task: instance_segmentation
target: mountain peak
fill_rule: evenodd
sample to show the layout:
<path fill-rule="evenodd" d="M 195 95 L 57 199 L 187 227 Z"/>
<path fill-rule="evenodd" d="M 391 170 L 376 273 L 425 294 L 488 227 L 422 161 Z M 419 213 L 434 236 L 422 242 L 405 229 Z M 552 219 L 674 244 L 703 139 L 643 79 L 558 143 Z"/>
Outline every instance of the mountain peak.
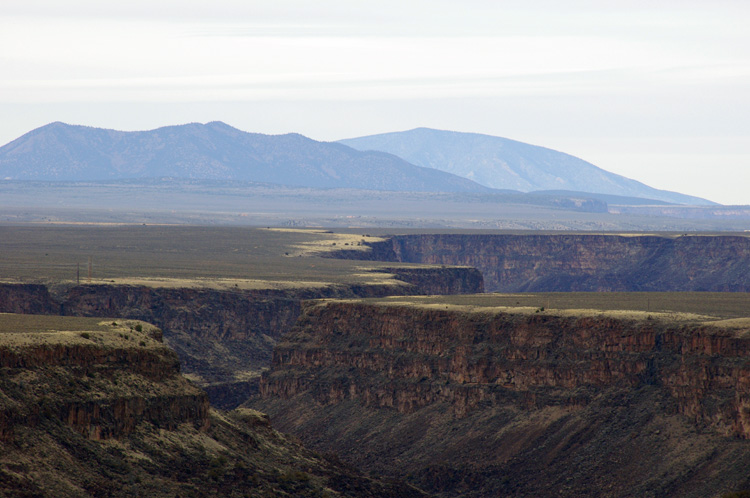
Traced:
<path fill-rule="evenodd" d="M 364 153 L 336 143 L 319 142 L 299 134 L 265 135 L 244 132 L 219 121 L 195 123 L 164 127 L 149 131 L 127 132 L 71 125 L 56 122 L 35 130 L 0 148 L 0 177 L 17 180 L 66 181 L 88 181 L 168 177 L 178 179 L 235 180 L 318 188 L 344 188 L 404 191 L 487 192 L 491 190 L 467 179 L 436 170 L 415 166 L 393 155 L 384 153 Z"/>
<path fill-rule="evenodd" d="M 647 199 L 680 204 L 716 204 L 704 199 L 656 189 L 634 180 L 611 173 L 581 159 L 558 151 L 496 136 L 419 127 L 410 130 L 342 140 L 336 143 L 316 141 L 297 133 L 270 135 L 244 132 L 221 121 L 167 126 L 148 131 L 125 132 L 64 123 L 56 121 L 36 129 L 0 148 L 0 177 L 17 180 L 82 181 L 170 177 L 174 178 L 236 180 L 322 188 L 351 188 L 405 191 L 489 192 L 493 190 L 538 191 L 568 191 Z"/>
<path fill-rule="evenodd" d="M 652 188 L 640 182 L 606 171 L 588 162 L 566 153 L 505 138 L 475 133 L 456 132 L 423 128 L 417 128 L 407 131 L 381 134 L 342 140 L 338 142 L 360 150 L 381 151 L 396 155 L 416 165 L 433 168 L 467 178 L 494 189 L 511 189 L 526 192 L 545 190 L 563 190 L 652 199 L 679 204 L 715 204 L 704 199 Z"/>

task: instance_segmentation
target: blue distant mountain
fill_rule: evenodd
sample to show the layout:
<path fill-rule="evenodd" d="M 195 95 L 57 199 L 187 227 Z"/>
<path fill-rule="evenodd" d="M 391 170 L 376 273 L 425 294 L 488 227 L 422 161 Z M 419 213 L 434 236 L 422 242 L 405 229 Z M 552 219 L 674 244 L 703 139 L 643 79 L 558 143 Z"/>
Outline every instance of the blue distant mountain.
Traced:
<path fill-rule="evenodd" d="M 504 138 L 480 134 L 446 131 L 423 128 L 413 130 L 346 139 L 338 142 L 362 151 L 379 151 L 391 153 L 413 164 L 455 174 L 494 189 L 510 189 L 524 192 L 541 191 L 569 191 L 602 194 L 633 198 L 643 198 L 678 204 L 705 205 L 716 204 L 705 199 L 650 187 L 642 183 L 604 170 L 588 162 L 565 153 Z"/>
<path fill-rule="evenodd" d="M 56 122 L 34 130 L 0 148 L 0 179 L 48 181 L 93 181 L 171 177 L 185 179 L 252 181 L 311 188 L 348 188 L 373 190 L 443 192 L 493 192 L 489 188 L 462 177 L 429 168 L 419 167 L 386 152 L 363 152 L 338 143 L 318 142 L 298 134 L 270 135 L 247 133 L 220 122 L 165 127 L 149 131 L 126 132 L 65 124 Z"/>

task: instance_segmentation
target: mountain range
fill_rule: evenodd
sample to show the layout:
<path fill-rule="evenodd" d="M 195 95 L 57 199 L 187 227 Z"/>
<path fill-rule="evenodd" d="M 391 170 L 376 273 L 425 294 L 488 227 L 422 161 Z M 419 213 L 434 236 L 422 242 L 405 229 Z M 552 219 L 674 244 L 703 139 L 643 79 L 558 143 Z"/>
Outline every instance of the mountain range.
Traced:
<path fill-rule="evenodd" d="M 464 133 L 423 128 L 408 131 L 388 133 L 342 140 L 338 142 L 360 150 L 374 150 L 388 152 L 414 164 L 455 174 L 475 181 L 487 187 L 518 190 L 523 192 L 540 191 L 570 191 L 652 199 L 677 204 L 713 204 L 704 199 L 650 187 L 640 182 L 607 171 L 574 156 L 550 149 L 500 137 L 471 133 Z"/>
<path fill-rule="evenodd" d="M 270 135 L 247 133 L 220 122 L 165 127 L 149 131 L 126 132 L 71 125 L 57 122 L 39 128 L 0 148 L 0 178 L 8 180 L 91 181 L 170 177 L 183 179 L 232 180 L 272 183 L 311 188 L 349 188 L 400 191 L 486 192 L 492 190 L 455 175 L 413 165 L 393 155 L 381 152 L 362 152 L 341 144 L 315 141 L 298 134 Z"/>
<path fill-rule="evenodd" d="M 546 148 L 493 136 L 418 128 L 414 130 L 342 140 L 338 142 L 320 142 L 298 134 L 268 135 L 244 132 L 221 122 L 199 123 L 165 127 L 147 131 L 124 132 L 55 122 L 34 130 L 0 148 L 0 179 L 17 180 L 84 182 L 131 179 L 167 178 L 261 182 L 307 188 L 341 188 L 392 191 L 485 193 L 538 191 L 544 195 L 615 196 L 681 204 L 703 205 L 712 203 L 704 199 L 652 188 L 639 182 L 606 171 L 578 158 Z"/>

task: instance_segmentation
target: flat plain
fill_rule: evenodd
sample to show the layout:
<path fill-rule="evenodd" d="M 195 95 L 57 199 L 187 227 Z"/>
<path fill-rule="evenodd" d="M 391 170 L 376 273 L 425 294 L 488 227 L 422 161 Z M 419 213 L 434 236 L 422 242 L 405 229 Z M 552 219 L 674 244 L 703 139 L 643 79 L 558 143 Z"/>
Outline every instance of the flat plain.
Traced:
<path fill-rule="evenodd" d="M 601 312 L 605 311 L 622 312 L 633 312 L 645 318 L 649 316 L 691 321 L 712 321 L 738 319 L 750 316 L 750 293 L 701 292 L 549 292 L 547 293 L 496 293 L 444 296 L 416 296 L 363 299 L 362 301 L 377 304 L 459 309 L 477 312 L 508 309 L 521 310 L 531 313 L 545 313 L 552 314 L 562 311 Z"/>
<path fill-rule="evenodd" d="M 381 283 L 388 278 L 386 274 L 369 272 L 387 267 L 411 265 L 374 262 L 359 262 L 309 256 L 337 249 L 363 248 L 362 242 L 378 240 L 365 232 L 335 234 L 326 230 L 308 230 L 226 227 L 171 226 L 164 225 L 65 225 L 0 226 L 0 280 L 52 284 L 89 283 L 89 260 L 91 264 L 91 283 L 142 284 L 188 287 L 193 286 L 281 287 L 316 286 L 340 283 Z"/>
<path fill-rule="evenodd" d="M 672 206 L 618 206 L 628 198 L 610 199 L 609 212 L 604 204 L 573 193 L 558 195 L 523 194 L 519 192 L 473 193 L 390 192 L 347 189 L 318 189 L 286 187 L 269 184 L 163 179 L 157 180 L 78 183 L 10 181 L 0 181 L 0 223 L 62 223 L 83 222 L 102 223 L 219 225 L 223 226 L 360 227 L 449 229 L 536 230 L 576 230 L 741 231 L 750 229 L 750 213 L 742 206 L 708 206 L 683 208 Z"/>
<path fill-rule="evenodd" d="M 112 225 L 90 224 L 66 225 L 37 224 L 33 225 L 0 225 L 0 281 L 70 286 L 78 281 L 87 284 L 89 257 L 92 264 L 92 283 L 174 287 L 265 288 L 317 287 L 334 284 L 393 284 L 385 268 L 419 266 L 401 263 L 342 260 L 320 256 L 328 252 L 343 249 L 366 250 L 365 243 L 380 240 L 389 233 L 498 233 L 498 231 L 445 230 L 325 229 L 294 229 L 168 225 Z M 527 307 L 553 309 L 632 310 L 646 312 L 669 312 L 692 313 L 725 319 L 750 316 L 750 295 L 743 293 L 671 292 L 585 293 L 533 293 L 419 297 L 408 298 L 414 302 L 457 305 Z M 661 233 L 667 237 L 679 235 L 674 233 Z"/>

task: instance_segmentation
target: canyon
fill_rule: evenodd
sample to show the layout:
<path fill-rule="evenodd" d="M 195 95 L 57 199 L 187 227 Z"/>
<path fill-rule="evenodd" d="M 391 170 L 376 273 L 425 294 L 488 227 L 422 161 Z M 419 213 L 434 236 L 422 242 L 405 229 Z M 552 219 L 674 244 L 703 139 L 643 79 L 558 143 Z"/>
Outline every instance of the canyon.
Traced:
<path fill-rule="evenodd" d="M 482 278 L 477 270 L 469 268 L 426 268 L 384 268 L 379 270 L 386 280 L 381 283 L 346 284 L 292 288 L 227 289 L 136 285 L 99 284 L 58 286 L 52 289 L 42 284 L 0 284 L 0 312 L 12 313 L 57 314 L 64 316 L 117 317 L 142 320 L 154 324 L 163 330 L 166 343 L 179 354 L 184 373 L 207 390 L 215 407 L 232 408 L 238 405 L 257 389 L 257 374 L 268 366 L 274 345 L 280 336 L 294 324 L 303 300 L 333 297 L 370 297 L 397 294 L 451 294 L 482 291 Z"/>
<path fill-rule="evenodd" d="M 750 369 L 747 364 L 750 273 L 750 238 L 740 234 L 505 233 L 495 232 L 368 234 L 353 231 L 140 227 L 1 228 L 5 260 L 0 288 L 0 311 L 67 321 L 97 316 L 117 336 L 135 337 L 135 322 L 151 335 L 137 339 L 137 348 L 94 355 L 86 340 L 75 346 L 46 345 L 33 354 L 3 353 L 3 372 L 15 372 L 5 392 L 0 434 L 6 442 L 75 437 L 75 457 L 110 459 L 98 445 L 127 440 L 164 469 L 182 461 L 184 467 L 215 474 L 219 453 L 204 457 L 188 449 L 210 434 L 232 453 L 248 450 L 229 439 L 257 440 L 256 428 L 268 436 L 263 444 L 317 463 L 303 476 L 289 466 L 263 474 L 224 470 L 223 490 L 251 475 L 288 494 L 324 484 L 321 475 L 345 474 L 344 482 L 381 486 L 364 475 L 400 479 L 437 496 L 712 496 L 749 487 Z M 66 395 L 62 398 L 22 397 L 25 376 L 49 362 L 42 384 Z M 82 255 L 94 253 L 96 279 L 69 279 Z M 133 392 L 96 401 L 101 394 L 127 388 L 117 381 L 133 363 Z M 6 464 L 4 479 L 21 489 L 32 463 L 23 470 Z M 170 381 L 177 391 L 145 400 L 136 390 L 159 394 Z M 413 487 L 391 489 L 398 496 L 412 496 Z M 99 366 L 85 367 L 70 362 L 88 358 Z M 92 379 L 88 372 L 117 371 L 124 370 Z M 318 455 L 292 443 L 298 437 Z M 39 405 L 37 412 L 6 407 Z M 89 388 L 100 394 L 78 396 Z M 149 431 L 170 435 L 156 439 Z M 162 446 L 167 455 L 154 457 Z"/>
<path fill-rule="evenodd" d="M 750 292 L 750 237 L 742 234 L 687 234 L 539 233 L 470 233 L 417 233 L 393 235 L 382 241 L 366 243 L 373 249 L 369 252 L 345 250 L 330 254 L 331 257 L 446 265 L 463 265 L 477 268 L 484 277 L 485 290 L 491 292 L 654 291 L 703 291 Z"/>
<path fill-rule="evenodd" d="M 167 344 L 178 352 L 184 373 L 208 392 L 214 406 L 232 409 L 257 391 L 258 374 L 268 367 L 274 345 L 295 322 L 304 299 L 372 297 L 388 295 L 555 291 L 750 291 L 750 238 L 744 235 L 674 234 L 518 233 L 478 232 L 452 233 L 412 233 L 380 236 L 339 234 L 317 230 L 269 230 L 137 227 L 92 228 L 37 229 L 4 228 L 4 247 L 8 245 L 11 265 L 14 248 L 18 253 L 16 266 L 23 268 L 35 253 L 32 265 L 44 272 L 47 256 L 39 248 L 54 247 L 62 261 L 71 260 L 84 249 L 105 255 L 104 265 L 126 265 L 124 269 L 89 284 L 27 275 L 0 283 L 0 312 L 119 317 L 143 320 L 162 328 Z M 228 267 L 216 280 L 201 275 L 208 257 Z M 281 283 L 275 274 L 250 281 L 255 275 L 268 273 L 266 268 L 285 272 Z M 145 279 L 137 273 L 145 271 L 160 278 Z M 176 256 L 181 267 L 171 270 L 163 265 L 173 265 Z M 214 284 L 238 275 L 231 283 Z M 341 263 L 328 267 L 324 261 Z M 309 271 L 324 268 L 318 275 Z"/>
<path fill-rule="evenodd" d="M 4 409 L 0 418 L 3 422 L 0 431 L 5 440 L 13 440 L 15 427 L 23 424 L 34 427 L 40 424 L 44 414 L 56 413 L 63 422 L 88 439 L 101 440 L 126 436 L 132 432 L 140 419 L 148 420 L 153 426 L 173 429 L 183 423 L 192 423 L 198 427 L 205 427 L 208 423 L 209 402 L 205 393 L 180 376 L 177 355 L 162 344 L 161 330 L 141 322 L 90 323 L 90 329 L 77 333 L 66 330 L 52 331 L 43 330 L 54 322 L 48 321 L 39 330 L 28 331 L 26 324 L 35 319 L 35 315 L 3 315 L 3 322 L 11 322 L 5 327 L 0 355 L 0 368 L 3 372 Z M 27 403 L 28 398 L 36 399 L 37 403 Z"/>
<path fill-rule="evenodd" d="M 132 320 L 106 321 L 99 319 L 28 315 L 0 314 L 0 495 L 7 497 L 123 497 L 146 496 L 162 498 L 216 496 L 239 497 L 320 496 L 416 498 L 426 495 L 404 483 L 375 481 L 333 459 L 311 452 L 272 428 L 266 415 L 246 408 L 222 413 L 211 408 L 206 393 L 180 375 L 177 355 L 162 343 L 160 330 L 149 324 Z"/>
<path fill-rule="evenodd" d="M 449 298 L 386 298 L 357 300 L 331 300 L 307 303 L 294 329 L 276 347 L 271 369 L 262 376 L 259 396 L 247 404 L 268 413 L 277 428 L 298 436 L 313 449 L 335 452 L 375 474 L 402 478 L 437 496 L 712 496 L 750 486 L 745 470 L 750 461 L 750 319 L 710 317 L 688 314 L 493 306 L 489 297 L 482 306 L 452 304 Z"/>

